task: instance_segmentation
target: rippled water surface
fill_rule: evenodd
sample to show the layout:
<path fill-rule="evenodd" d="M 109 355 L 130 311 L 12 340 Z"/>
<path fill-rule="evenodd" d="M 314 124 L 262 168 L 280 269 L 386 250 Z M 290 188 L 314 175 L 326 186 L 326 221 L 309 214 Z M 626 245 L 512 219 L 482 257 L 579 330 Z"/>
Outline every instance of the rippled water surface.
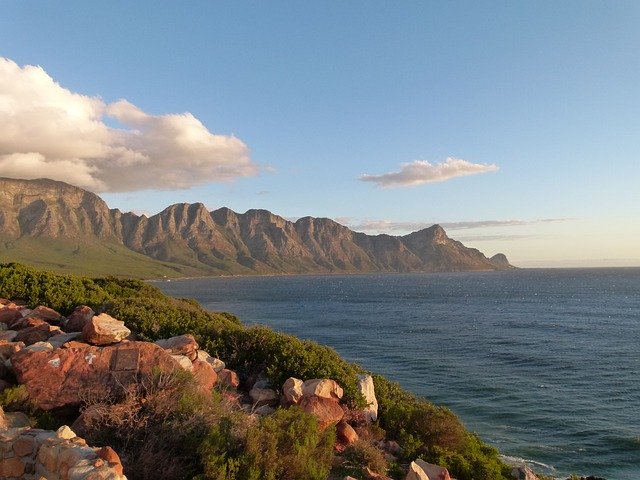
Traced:
<path fill-rule="evenodd" d="M 505 272 L 478 273 L 207 278 L 157 283 L 159 287 L 172 296 L 197 298 L 207 309 L 230 311 L 247 323 L 259 323 L 331 346 L 347 358 L 401 383 L 406 389 L 452 408 L 468 426 L 507 455 L 537 463 L 538 470 L 560 477 L 572 472 L 602 476 L 610 480 L 640 480 L 640 269 L 616 269 L 521 270 Z"/>

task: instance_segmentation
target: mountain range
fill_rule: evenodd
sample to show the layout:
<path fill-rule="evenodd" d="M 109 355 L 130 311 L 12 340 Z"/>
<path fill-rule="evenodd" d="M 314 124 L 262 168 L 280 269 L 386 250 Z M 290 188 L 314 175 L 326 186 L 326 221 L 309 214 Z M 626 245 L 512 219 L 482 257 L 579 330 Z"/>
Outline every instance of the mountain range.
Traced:
<path fill-rule="evenodd" d="M 109 274 L 150 278 L 168 276 L 333 273 L 398 272 L 432 272 L 513 269 L 502 253 L 489 258 L 479 251 L 449 238 L 438 224 L 403 236 L 372 235 L 356 232 L 328 218 L 303 217 L 293 222 L 265 210 L 253 209 L 241 214 L 224 207 L 210 212 L 202 203 L 172 205 L 150 217 L 112 209 L 96 194 L 62 182 L 47 179 L 27 180 L 0 178 L 0 262 L 16 261 L 54 270 L 93 275 Z"/>

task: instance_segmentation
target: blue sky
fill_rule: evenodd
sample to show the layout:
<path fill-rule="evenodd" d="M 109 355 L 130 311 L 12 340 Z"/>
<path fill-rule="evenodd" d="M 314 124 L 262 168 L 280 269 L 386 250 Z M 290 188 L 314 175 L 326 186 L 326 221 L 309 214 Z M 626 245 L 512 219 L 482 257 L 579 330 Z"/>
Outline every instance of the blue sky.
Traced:
<path fill-rule="evenodd" d="M 400 234 L 435 223 L 443 224 L 451 236 L 490 255 L 500 251 L 521 266 L 640 265 L 640 3 L 635 1 L 461 2 L 41 2 L 3 0 L 0 21 L 0 56 L 6 60 L 0 83 L 0 121 L 20 125 L 14 137 L 0 133 L 0 176 L 54 176 L 100 192 L 111 207 L 154 214 L 173 202 L 204 202 L 210 209 L 227 206 L 239 212 L 262 207 L 287 218 L 305 216 L 330 217 L 363 231 Z M 455 172 L 475 173 L 411 186 L 409 180 L 432 178 L 448 158 L 464 161 Z M 388 183 L 405 163 L 412 165 L 394 186 Z M 43 110 L 43 98 L 57 99 Z M 378 178 L 377 182 L 361 180 L 365 174 Z"/>

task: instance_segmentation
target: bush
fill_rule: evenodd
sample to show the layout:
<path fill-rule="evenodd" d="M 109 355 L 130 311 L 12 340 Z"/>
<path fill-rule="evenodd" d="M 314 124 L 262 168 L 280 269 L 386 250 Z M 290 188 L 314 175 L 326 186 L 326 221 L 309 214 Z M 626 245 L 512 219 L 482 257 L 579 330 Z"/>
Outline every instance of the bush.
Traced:
<path fill-rule="evenodd" d="M 389 467 L 388 462 L 381 451 L 369 442 L 360 440 L 354 444 L 347 447 L 344 453 L 344 456 L 348 466 L 351 466 L 354 470 L 350 473 L 359 475 L 366 475 L 366 467 L 374 472 L 382 475 L 386 474 Z"/>
<path fill-rule="evenodd" d="M 259 424 L 248 431 L 245 450 L 240 460 L 246 480 L 325 480 L 329 474 L 333 448 L 335 441 L 335 429 L 329 429 L 319 432 L 317 419 L 295 406 L 288 409 L 280 409 L 270 416 L 261 417 Z"/>

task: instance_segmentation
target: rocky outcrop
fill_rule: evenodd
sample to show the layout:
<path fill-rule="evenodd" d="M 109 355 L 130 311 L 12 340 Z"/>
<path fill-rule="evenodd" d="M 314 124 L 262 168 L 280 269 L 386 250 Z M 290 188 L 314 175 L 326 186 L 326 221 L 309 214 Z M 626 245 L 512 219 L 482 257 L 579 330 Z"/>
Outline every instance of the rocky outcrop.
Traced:
<path fill-rule="evenodd" d="M 110 210 L 102 199 L 91 193 L 64 183 L 47 180 L 20 180 L 0 178 L 0 239 L 13 248 L 18 248 L 25 239 L 46 239 L 40 248 L 49 248 L 69 241 L 89 252 L 91 245 L 113 246 L 165 262 L 181 266 L 193 273 L 212 274 L 230 273 L 241 274 L 361 272 L 417 272 L 483 270 L 499 270 L 512 268 L 502 253 L 489 259 L 483 254 L 447 237 L 443 229 L 437 225 L 404 236 L 372 235 L 356 232 L 328 218 L 304 217 L 292 222 L 265 210 L 253 209 L 241 214 L 224 208 L 210 212 L 202 203 L 173 205 L 150 217 Z"/>
<path fill-rule="evenodd" d="M 142 376 L 151 374 L 154 369 L 170 372 L 179 367 L 171 355 L 156 345 L 146 342 L 125 342 L 116 345 L 101 347 L 87 345 L 83 347 L 62 348 L 46 351 L 33 351 L 21 350 L 12 356 L 11 360 L 18 382 L 26 386 L 31 400 L 40 408 L 44 410 L 79 405 L 88 398 L 120 397 L 128 386 L 138 382 Z"/>
<path fill-rule="evenodd" d="M 76 436 L 69 427 L 63 426 L 57 432 L 28 428 L 30 427 L 6 430 L 0 430 L 0 478 L 10 480 L 19 479 L 30 480 L 49 479 L 72 480 L 126 480 L 119 457 L 110 447 L 96 448 L 88 446 L 85 440 Z"/>

